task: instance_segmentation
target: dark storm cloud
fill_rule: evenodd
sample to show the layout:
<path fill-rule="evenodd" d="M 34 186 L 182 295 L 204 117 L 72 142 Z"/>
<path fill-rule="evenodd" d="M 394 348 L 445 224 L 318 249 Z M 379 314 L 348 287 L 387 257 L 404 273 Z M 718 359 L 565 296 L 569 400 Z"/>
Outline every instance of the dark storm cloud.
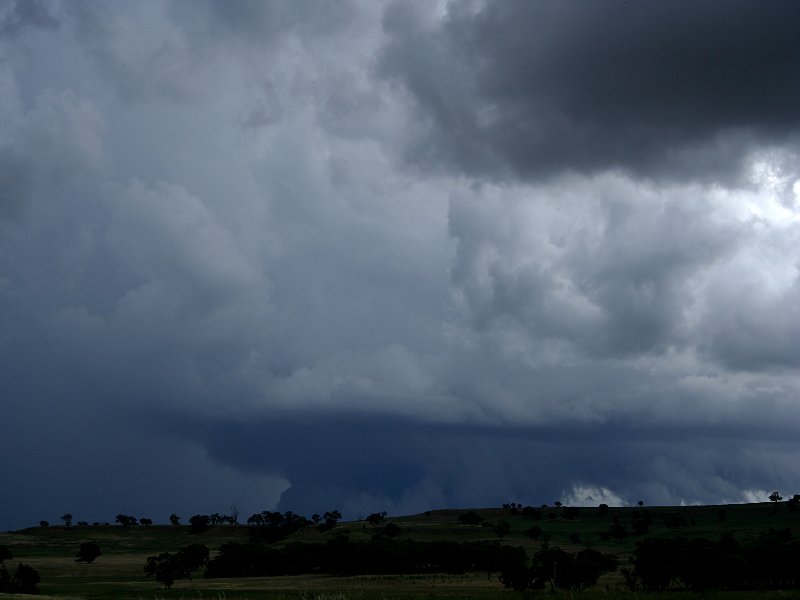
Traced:
<path fill-rule="evenodd" d="M 498 179 L 511 172 L 528 178 L 565 170 L 598 171 L 616 168 L 656 178 L 738 178 L 742 160 L 755 146 L 796 144 L 800 119 L 796 108 L 800 101 L 800 51 L 796 37 L 800 6 L 784 2 L 618 2 L 525 2 L 449 3 L 447 15 L 440 21 L 425 20 L 402 1 L 388 10 L 383 23 L 391 39 L 380 61 L 380 73 L 407 88 L 425 120 L 427 133 L 408 150 L 408 159 L 423 167 L 451 165 L 473 176 L 488 175 Z"/>
<path fill-rule="evenodd" d="M 0 498 L 0 526 L 22 526 L 69 511 L 89 520 L 145 510 L 160 521 L 172 512 L 284 509 L 409 512 L 433 507 L 525 502 L 736 501 L 797 481 L 795 429 L 798 422 L 800 191 L 791 144 L 795 117 L 785 106 L 798 84 L 786 81 L 784 97 L 773 94 L 795 57 L 776 56 L 793 5 L 770 4 L 747 25 L 773 34 L 773 46 L 753 35 L 733 37 L 750 5 L 701 5 L 692 21 L 686 5 L 652 5 L 498 4 L 449 4 L 445 15 L 427 5 L 363 3 L 243 2 L 73 3 L 51 4 L 61 26 L 20 28 L 0 39 L 0 434 L 19 458 L 1 474 L 17 494 Z M 719 55 L 691 64 L 715 43 L 739 64 L 745 55 L 776 58 L 771 67 L 743 69 L 738 93 L 729 70 L 703 83 Z M 710 108 L 726 89 L 730 101 L 717 111 Z M 6 3 L 5 17 L 30 8 Z M 713 9 L 721 13 L 717 30 L 708 25 Z M 399 168 L 411 155 L 421 169 Z M 650 89 L 670 77 L 682 84 Z"/>
<path fill-rule="evenodd" d="M 623 501 L 632 503 L 641 498 L 652 504 L 694 503 L 706 498 L 737 500 L 743 489 L 757 489 L 766 477 L 778 487 L 791 486 L 800 473 L 790 459 L 794 439 L 791 427 L 748 430 L 747 435 L 753 444 L 744 447 L 740 442 L 743 431 L 713 426 L 643 426 L 637 423 L 609 423 L 603 426 L 515 427 L 498 428 L 469 425 L 424 424 L 408 419 L 374 417 L 342 413 L 293 415 L 276 414 L 259 422 L 229 426 L 196 422 L 184 431 L 190 437 L 200 439 L 217 460 L 255 471 L 292 473 L 292 487 L 282 496 L 281 507 L 311 514 L 337 505 L 353 516 L 387 508 L 402 512 L 420 512 L 440 505 L 491 506 L 514 500 L 534 504 L 572 497 L 580 488 L 625 489 Z M 692 449 L 674 443 L 675 435 L 686 435 L 697 443 Z"/>

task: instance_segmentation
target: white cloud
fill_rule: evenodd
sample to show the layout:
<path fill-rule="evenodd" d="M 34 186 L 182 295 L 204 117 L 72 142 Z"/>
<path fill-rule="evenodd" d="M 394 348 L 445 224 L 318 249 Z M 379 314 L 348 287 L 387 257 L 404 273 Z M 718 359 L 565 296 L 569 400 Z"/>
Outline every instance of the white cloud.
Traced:
<path fill-rule="evenodd" d="M 606 504 L 609 506 L 626 506 L 627 504 L 624 500 L 612 491 L 603 487 L 588 485 L 575 485 L 569 493 L 564 498 L 563 502 L 566 506 L 589 507 L 596 507 L 600 504 Z"/>

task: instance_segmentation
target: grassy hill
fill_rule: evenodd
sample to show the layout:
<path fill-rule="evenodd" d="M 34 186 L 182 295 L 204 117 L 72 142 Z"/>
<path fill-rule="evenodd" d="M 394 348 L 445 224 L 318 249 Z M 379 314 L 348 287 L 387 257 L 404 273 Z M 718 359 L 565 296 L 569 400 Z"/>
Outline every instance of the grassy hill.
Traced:
<path fill-rule="evenodd" d="M 270 598 L 276 600 L 357 600 L 430 597 L 475 598 L 514 598 L 516 593 L 504 589 L 497 579 L 484 573 L 461 575 L 423 575 L 334 577 L 322 575 L 231 579 L 204 579 L 199 571 L 192 580 L 180 580 L 168 591 L 143 573 L 143 566 L 148 556 L 178 550 L 192 543 L 206 544 L 213 557 L 223 543 L 248 541 L 247 526 L 214 526 L 201 533 L 191 533 L 189 526 L 164 526 L 132 527 L 108 526 L 38 527 L 0 534 L 0 545 L 6 545 L 15 557 L 5 565 L 10 571 L 20 562 L 28 564 L 41 573 L 41 595 L 62 598 Z M 436 541 L 471 541 L 494 540 L 504 544 L 524 547 L 531 556 L 545 542 L 572 552 L 589 547 L 615 556 L 624 567 L 637 540 L 647 537 L 704 537 L 715 540 L 726 531 L 743 543 L 771 528 L 800 530 L 800 510 L 790 511 L 786 502 L 719 506 L 664 507 L 584 508 L 542 507 L 527 510 L 503 508 L 436 510 L 421 514 L 386 519 L 401 528 L 397 540 Z M 346 533 L 351 541 L 367 541 L 386 527 L 361 521 L 340 523 L 325 533 L 312 526 L 300 530 L 278 543 L 279 547 L 293 542 L 322 543 Z M 583 592 L 583 596 L 634 598 L 625 588 L 620 573 L 604 575 L 594 591 Z M 92 565 L 74 562 L 80 542 L 93 541 L 99 545 L 103 553 Z M 724 597 L 753 598 L 766 596 L 741 593 Z M 464 515 L 472 512 L 474 524 L 464 524 Z M 531 528 L 539 528 L 538 538 L 531 538 Z"/>

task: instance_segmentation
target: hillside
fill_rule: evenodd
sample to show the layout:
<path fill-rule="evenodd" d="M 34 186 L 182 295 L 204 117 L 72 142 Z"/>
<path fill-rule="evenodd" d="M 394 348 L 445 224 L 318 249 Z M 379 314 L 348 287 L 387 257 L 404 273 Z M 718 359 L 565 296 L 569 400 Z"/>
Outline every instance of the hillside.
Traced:
<path fill-rule="evenodd" d="M 57 597 L 93 597 L 138 598 L 155 594 L 159 597 L 197 596 L 241 593 L 243 597 L 282 597 L 288 593 L 344 594 L 368 597 L 374 594 L 384 597 L 410 597 L 425 594 L 448 596 L 514 594 L 484 572 L 461 575 L 420 574 L 416 575 L 343 577 L 309 574 L 293 577 L 226 579 L 203 579 L 201 570 L 194 573 L 194 580 L 180 580 L 168 591 L 142 572 L 147 557 L 165 552 L 175 552 L 194 542 L 208 546 L 212 559 L 223 544 L 248 542 L 249 526 L 214 526 L 200 533 L 191 533 L 190 527 L 158 525 L 132 527 L 108 526 L 38 527 L 0 534 L 0 546 L 6 546 L 15 557 L 5 565 L 10 568 L 24 562 L 37 570 L 41 576 L 40 593 Z M 324 533 L 317 526 L 307 526 L 272 545 L 278 548 L 298 543 L 322 543 L 337 539 L 366 542 L 378 535 L 390 544 L 404 540 L 423 542 L 492 542 L 525 548 L 530 557 L 546 543 L 573 553 L 588 547 L 613 556 L 625 567 L 637 541 L 645 538 L 704 537 L 714 541 L 727 532 L 744 544 L 770 529 L 799 530 L 800 514 L 789 502 L 721 506 L 597 508 L 521 507 L 434 510 L 423 514 L 388 518 L 385 523 L 374 525 L 364 521 L 342 522 Z M 81 542 L 94 541 L 103 553 L 92 565 L 74 561 Z M 598 585 L 623 593 L 623 582 L 620 573 L 606 574 Z"/>

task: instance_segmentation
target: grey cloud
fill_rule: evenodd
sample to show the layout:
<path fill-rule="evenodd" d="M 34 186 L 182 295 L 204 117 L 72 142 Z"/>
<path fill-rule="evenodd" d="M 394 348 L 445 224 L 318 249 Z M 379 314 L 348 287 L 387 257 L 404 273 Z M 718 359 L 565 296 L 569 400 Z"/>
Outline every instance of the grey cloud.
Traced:
<path fill-rule="evenodd" d="M 504 431 L 471 426 L 424 425 L 412 420 L 350 415 L 339 412 L 288 416 L 277 413 L 267 420 L 226 430 L 218 425 L 196 423 L 191 435 L 203 439 L 216 459 L 257 471 L 291 473 L 292 486 L 283 495 L 281 507 L 311 513 L 333 506 L 346 507 L 350 517 L 392 507 L 400 513 L 426 510 L 440 506 L 491 506 L 514 500 L 536 505 L 566 498 L 577 483 L 619 491 L 629 504 L 644 498 L 648 504 L 741 501 L 743 490 L 791 486 L 797 470 L 792 461 L 791 431 L 743 446 L 735 434 L 709 428 L 671 430 L 620 425 L 597 428 L 508 428 Z M 691 450 L 672 442 L 676 434 L 690 435 L 697 445 Z"/>
<path fill-rule="evenodd" d="M 502 329 L 527 332 L 533 341 L 562 340 L 580 351 L 605 356 L 664 351 L 671 346 L 693 344 L 690 329 L 699 281 L 735 250 L 735 241 L 745 226 L 734 221 L 715 222 L 713 204 L 707 202 L 703 188 L 654 189 L 614 176 L 589 179 L 572 178 L 533 190 L 489 189 L 470 198 L 452 200 L 450 212 L 450 231 L 459 243 L 451 278 L 464 313 L 477 330 Z"/>
<path fill-rule="evenodd" d="M 384 51 L 379 73 L 404 85 L 416 102 L 427 127 L 407 156 L 414 164 L 458 169 L 473 176 L 488 176 L 499 179 L 510 172 L 524 177 L 539 177 L 566 170 L 597 171 L 617 169 L 657 178 L 737 179 L 743 161 L 756 146 L 796 145 L 799 124 L 796 109 L 800 95 L 796 74 L 800 65 L 794 29 L 800 17 L 798 6 L 781 2 L 628 3 L 621 0 L 604 4 L 524 2 L 485 3 L 478 6 L 451 4 L 445 17 L 438 23 L 416 17 L 407 4 L 397 2 L 384 17 L 390 41 Z"/>
<path fill-rule="evenodd" d="M 416 511 L 433 506 L 551 501 L 589 490 L 653 502 L 739 500 L 744 491 L 793 484 L 797 408 L 797 198 L 793 160 L 777 137 L 756 153 L 752 172 L 740 171 L 741 187 L 640 179 L 659 152 L 647 145 L 625 174 L 603 170 L 624 160 L 610 151 L 604 163 L 586 150 L 567 166 L 568 139 L 550 164 L 598 170 L 595 175 L 555 174 L 542 184 L 500 174 L 533 174 L 506 153 L 531 141 L 509 128 L 508 148 L 488 137 L 458 138 L 466 144 L 448 159 L 477 165 L 468 176 L 432 168 L 449 153 L 446 136 L 419 146 L 418 169 L 400 169 L 401 152 L 444 123 L 469 134 L 475 108 L 495 93 L 498 112 L 481 112 L 479 128 L 495 128 L 528 110 L 513 90 L 495 91 L 494 69 L 470 69 L 478 58 L 514 61 L 477 31 L 547 5 L 452 6 L 444 22 L 424 3 L 403 17 L 404 6 L 391 8 L 381 29 L 382 4 L 346 5 L 333 23 L 306 3 L 177 3 L 137 5 L 70 3 L 59 29 L 40 29 L 23 50 L 4 41 L 9 59 L 0 65 L 0 200 L 0 365 L 1 436 L 25 450 L 4 476 L 21 495 L 1 500 L 0 515 L 23 514 L 22 526 L 81 506 L 54 507 L 43 482 L 54 481 L 71 502 L 102 513 L 97 495 L 108 495 L 112 512 L 140 510 L 123 504 L 125 493 L 160 519 L 174 510 L 226 510 L 230 501 L 253 511 L 276 506 L 307 512 L 339 507 L 352 516 L 369 510 Z M 677 135 L 676 156 L 719 143 L 713 157 L 740 157 L 754 140 L 768 141 L 770 117 L 742 132 L 724 114 Z M 548 103 L 577 93 L 574 75 L 537 75 Z M 646 94 L 629 123 L 618 114 L 619 142 L 656 107 Z M 162 456 L 175 454 L 181 476 L 147 472 Z M 553 53 L 550 41 L 511 37 L 511 47 Z M 596 124 L 615 115 L 577 103 Z M 570 37 L 569 51 L 584 56 L 579 37 Z M 404 77 L 408 90 L 376 74 Z M 564 27 L 578 27 L 565 4 Z M 435 118 L 422 106 L 437 101 Z M 127 479 L 114 467 L 130 464 Z"/>
<path fill-rule="evenodd" d="M 252 41 L 260 43 L 293 31 L 298 31 L 303 34 L 328 34 L 348 27 L 359 16 L 355 6 L 348 0 L 343 2 L 330 0 L 316 1 L 305 0 L 295 1 L 280 0 L 266 3 L 255 0 L 238 0 L 234 2 L 222 2 L 210 1 L 203 3 L 207 12 L 205 26 L 212 28 L 224 28 L 231 35 L 244 35 Z M 173 7 L 178 15 L 188 17 L 192 13 L 198 13 L 198 2 L 180 2 Z"/>
<path fill-rule="evenodd" d="M 27 28 L 34 28 L 55 29 L 60 23 L 60 16 L 57 9 L 58 4 L 41 0 L 4 0 L 0 5 L 0 35 L 15 36 Z"/>

